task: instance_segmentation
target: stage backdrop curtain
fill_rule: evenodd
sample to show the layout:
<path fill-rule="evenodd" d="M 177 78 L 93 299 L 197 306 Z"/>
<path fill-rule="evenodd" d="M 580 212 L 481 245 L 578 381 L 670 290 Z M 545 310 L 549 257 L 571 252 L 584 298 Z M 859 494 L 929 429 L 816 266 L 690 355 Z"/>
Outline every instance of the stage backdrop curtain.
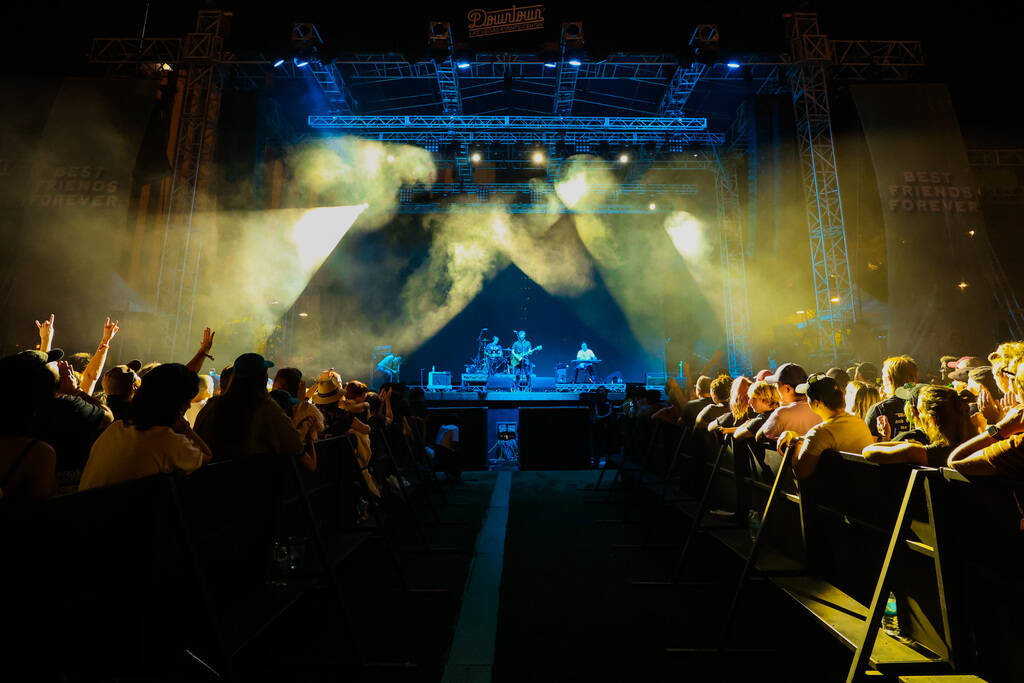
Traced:
<path fill-rule="evenodd" d="M 888 349 L 890 354 L 909 353 L 925 372 L 944 354 L 984 356 L 995 340 L 995 319 L 986 269 L 980 266 L 989 258 L 984 240 L 984 223 L 975 182 L 968 164 L 965 146 L 946 86 L 937 84 L 854 85 L 851 90 L 874 166 L 886 234 L 888 270 Z M 956 287 L 963 280 L 970 284 L 965 290 Z"/>
<path fill-rule="evenodd" d="M 143 135 L 154 105 L 157 83 L 149 80 L 65 78 L 52 103 L 32 158 L 30 176 L 22 195 L 23 237 L 13 296 L 20 310 L 12 311 L 34 333 L 31 320 L 55 312 L 60 346 L 71 346 L 68 351 L 92 348 L 102 331 L 103 316 L 111 313 L 111 284 L 117 276 L 126 231 L 131 182 Z"/>

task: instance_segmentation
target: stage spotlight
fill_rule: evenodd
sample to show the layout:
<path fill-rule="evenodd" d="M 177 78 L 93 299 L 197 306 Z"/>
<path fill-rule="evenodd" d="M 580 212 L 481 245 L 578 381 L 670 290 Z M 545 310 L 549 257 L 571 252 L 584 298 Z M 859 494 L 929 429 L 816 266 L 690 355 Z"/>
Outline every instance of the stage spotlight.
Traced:
<path fill-rule="evenodd" d="M 296 57 L 292 59 L 296 67 L 304 67 L 308 65 L 308 60 L 305 58 Z"/>
<path fill-rule="evenodd" d="M 532 155 L 532 162 L 536 165 L 542 165 L 545 161 L 545 155 L 540 151 L 535 151 Z"/>
<path fill-rule="evenodd" d="M 581 61 L 578 59 L 573 58 L 573 59 L 568 60 L 568 64 L 575 67 L 579 67 L 581 65 Z"/>
<path fill-rule="evenodd" d="M 731 62 L 727 62 L 726 66 L 731 69 L 740 68 L 741 64 L 735 61 L 729 61 Z"/>
<path fill-rule="evenodd" d="M 470 158 L 473 163 L 479 163 L 482 159 L 482 155 L 478 152 L 474 152 L 471 154 Z"/>
<path fill-rule="evenodd" d="M 544 66 L 548 68 L 553 68 L 557 67 L 557 63 L 555 62 L 546 62 L 545 61 Z"/>
<path fill-rule="evenodd" d="M 394 155 L 390 154 L 388 154 L 386 158 L 387 162 L 390 163 L 394 163 L 395 159 Z"/>
<path fill-rule="evenodd" d="M 457 67 L 460 69 L 466 69 L 470 68 L 471 64 L 470 62 L 466 61 L 461 61 L 457 63 Z"/>
<path fill-rule="evenodd" d="M 629 162 L 630 158 L 628 154 L 624 153 L 622 153 L 619 157 L 619 163 L 622 164 L 626 164 Z"/>
<path fill-rule="evenodd" d="M 279 58 L 273 62 L 273 67 L 277 68 L 282 66 L 284 64 L 284 60 L 283 58 Z"/>
<path fill-rule="evenodd" d="M 656 210 L 657 207 L 656 203 L 652 202 L 651 202 L 648 207 L 650 211 L 652 211 Z"/>
<path fill-rule="evenodd" d="M 684 211 L 679 211 L 671 214 L 665 221 L 664 227 L 669 236 L 680 255 L 684 257 L 693 257 L 700 254 L 704 246 L 700 222 L 692 215 Z"/>
<path fill-rule="evenodd" d="M 969 285 L 967 282 L 962 280 L 962 281 L 957 284 L 957 287 L 961 289 L 961 291 L 964 291 Z"/>
<path fill-rule="evenodd" d="M 839 296 L 835 296 L 830 299 L 831 303 L 835 304 L 840 303 L 841 299 Z"/>
<path fill-rule="evenodd" d="M 300 318 L 301 317 L 305 318 L 309 316 L 310 315 L 306 312 L 301 312 L 298 314 Z"/>

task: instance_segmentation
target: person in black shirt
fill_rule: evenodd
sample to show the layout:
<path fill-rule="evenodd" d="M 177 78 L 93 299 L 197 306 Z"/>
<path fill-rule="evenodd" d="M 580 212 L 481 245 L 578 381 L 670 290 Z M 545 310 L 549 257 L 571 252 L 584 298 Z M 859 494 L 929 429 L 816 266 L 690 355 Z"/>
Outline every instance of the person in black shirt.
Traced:
<path fill-rule="evenodd" d="M 887 398 L 877 403 L 868 410 L 865 420 L 871 432 L 877 439 L 885 440 L 896 434 L 909 430 L 910 426 L 905 414 L 904 406 L 909 394 L 908 384 L 917 384 L 919 377 L 918 369 L 913 359 L 904 355 L 889 358 L 884 362 L 882 371 L 883 381 L 883 393 Z"/>
<path fill-rule="evenodd" d="M 702 375 L 698 379 L 695 385 L 696 398 L 685 404 L 681 411 L 680 422 L 684 425 L 692 428 L 700 412 L 706 407 L 714 402 L 710 394 L 712 381 L 710 377 Z"/>
<path fill-rule="evenodd" d="M 925 445 L 911 441 L 895 442 L 882 442 L 870 445 L 862 452 L 866 459 L 881 463 L 899 463 L 904 462 L 933 467 L 945 467 L 948 457 L 955 447 L 975 436 L 975 430 L 970 420 L 969 403 L 954 390 L 948 387 L 929 385 L 924 385 L 919 391 L 917 402 L 917 413 L 921 428 L 929 442 Z"/>

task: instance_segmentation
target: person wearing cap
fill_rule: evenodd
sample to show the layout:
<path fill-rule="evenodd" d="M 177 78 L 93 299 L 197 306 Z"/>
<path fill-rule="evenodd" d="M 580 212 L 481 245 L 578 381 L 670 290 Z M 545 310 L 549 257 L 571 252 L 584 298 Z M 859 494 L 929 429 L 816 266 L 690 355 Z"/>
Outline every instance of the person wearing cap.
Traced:
<path fill-rule="evenodd" d="M 795 388 L 797 394 L 806 396 L 808 406 L 822 421 L 808 430 L 795 455 L 792 464 L 794 476 L 801 480 L 812 475 L 823 451 L 834 450 L 861 453 L 865 447 L 876 441 L 863 421 L 845 411 L 845 397 L 835 380 L 817 372 Z M 788 431 L 779 437 L 780 449 L 799 437 L 796 432 Z"/>
<path fill-rule="evenodd" d="M 932 467 L 944 467 L 955 446 L 966 441 L 975 435 L 976 431 L 970 419 L 969 402 L 950 387 L 922 384 L 915 387 L 907 402 L 916 401 L 916 422 L 925 434 L 924 443 L 899 438 L 891 442 L 881 442 L 869 445 L 862 451 L 866 460 L 882 463 L 908 463 Z"/>
<path fill-rule="evenodd" d="M 224 394 L 210 399 L 197 416 L 195 430 L 210 447 L 216 460 L 242 458 L 250 455 L 275 453 L 279 455 L 300 458 L 306 451 L 304 440 L 277 403 L 270 398 L 268 391 L 268 369 L 274 364 L 255 353 L 246 353 L 235 359 L 230 383 Z"/>
<path fill-rule="evenodd" d="M 879 440 L 888 440 L 895 434 L 909 430 L 910 426 L 904 411 L 905 402 L 909 394 L 909 386 L 919 382 L 919 373 L 916 363 L 910 356 L 902 355 L 888 358 L 883 364 L 882 373 L 882 394 L 887 397 L 870 407 L 864 419 L 871 433 Z"/>
<path fill-rule="evenodd" d="M 313 404 L 322 414 L 324 425 L 320 438 L 327 438 L 347 434 L 353 423 L 353 415 L 341 405 L 344 394 L 341 385 L 340 375 L 332 368 L 321 373 L 316 384 L 311 398 Z"/>
<path fill-rule="evenodd" d="M 142 380 L 137 373 L 141 368 L 141 361 L 133 360 L 126 364 L 114 366 L 103 375 L 102 382 L 102 388 L 105 395 L 106 405 L 112 412 L 114 420 L 125 419 L 130 408 L 130 403 Z"/>
<path fill-rule="evenodd" d="M 177 471 L 191 473 L 213 458 L 210 449 L 183 418 L 192 398 L 199 389 L 199 377 L 182 363 L 166 363 L 159 366 L 146 375 L 133 399 L 131 413 L 126 419 L 115 422 L 93 443 L 78 489 L 85 490 L 143 478 L 157 474 Z"/>
<path fill-rule="evenodd" d="M 807 381 L 807 372 L 800 366 L 793 363 L 784 363 L 778 367 L 775 373 L 766 377 L 764 381 L 777 387 L 782 403 L 757 431 L 756 439 L 776 441 L 784 432 L 793 432 L 801 436 L 814 426 L 821 422 L 821 418 L 810 407 L 805 396 L 796 392 L 796 388 Z"/>
<path fill-rule="evenodd" d="M 825 374 L 835 380 L 837 384 L 844 393 L 845 394 L 847 386 L 851 380 L 851 378 L 847 371 L 837 367 L 832 367 L 827 370 Z"/>
<path fill-rule="evenodd" d="M 892 440 L 897 442 L 912 441 L 925 445 L 929 445 L 930 441 L 928 434 L 921 427 L 920 422 L 920 418 L 917 405 L 921 390 L 931 385 L 922 383 L 918 383 L 908 390 L 908 397 L 905 403 L 905 413 L 910 429 L 895 435 Z"/>
<path fill-rule="evenodd" d="M 1010 408 L 1004 417 L 995 424 L 991 424 L 978 435 L 962 443 L 951 452 L 946 464 L 964 475 L 979 476 L 998 476 L 1020 481 L 1024 476 L 1024 406 L 1017 405 Z M 1021 373 L 1014 372 L 1012 385 L 1008 388 L 1017 396 L 1024 395 L 1024 378 Z"/>
<path fill-rule="evenodd" d="M 865 362 L 857 364 L 855 373 L 852 376 L 852 378 L 870 384 L 877 384 L 879 374 L 877 366 L 870 362 Z"/>

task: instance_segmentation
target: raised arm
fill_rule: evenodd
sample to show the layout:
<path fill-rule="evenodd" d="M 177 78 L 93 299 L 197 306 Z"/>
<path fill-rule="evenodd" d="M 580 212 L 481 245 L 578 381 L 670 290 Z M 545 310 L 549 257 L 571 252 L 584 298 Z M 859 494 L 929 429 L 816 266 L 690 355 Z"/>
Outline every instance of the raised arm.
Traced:
<path fill-rule="evenodd" d="M 42 322 L 37 320 L 35 321 L 40 337 L 40 343 L 39 350 L 45 353 L 50 351 L 52 347 L 52 343 L 54 328 L 54 315 L 51 313 L 50 317 Z"/>
<path fill-rule="evenodd" d="M 212 348 L 215 332 L 212 332 L 209 327 L 204 329 L 202 342 L 196 354 L 185 366 L 198 374 L 201 370 L 203 363 L 205 359 L 216 360 L 208 354 Z"/>
<path fill-rule="evenodd" d="M 999 474 L 998 470 L 984 454 L 984 450 L 998 441 L 1014 434 L 1024 432 L 1024 407 L 1017 406 L 1009 410 L 1005 417 L 995 425 L 999 439 L 989 435 L 988 431 L 983 432 L 956 447 L 950 454 L 947 462 L 948 466 L 963 474 L 978 476 L 993 476 Z"/>
<path fill-rule="evenodd" d="M 119 321 L 110 322 L 109 316 L 105 321 L 103 335 L 96 351 L 91 358 L 89 363 L 83 372 L 80 390 L 89 395 L 93 394 L 96 384 L 100 377 L 109 351 L 109 343 L 119 331 Z"/>

